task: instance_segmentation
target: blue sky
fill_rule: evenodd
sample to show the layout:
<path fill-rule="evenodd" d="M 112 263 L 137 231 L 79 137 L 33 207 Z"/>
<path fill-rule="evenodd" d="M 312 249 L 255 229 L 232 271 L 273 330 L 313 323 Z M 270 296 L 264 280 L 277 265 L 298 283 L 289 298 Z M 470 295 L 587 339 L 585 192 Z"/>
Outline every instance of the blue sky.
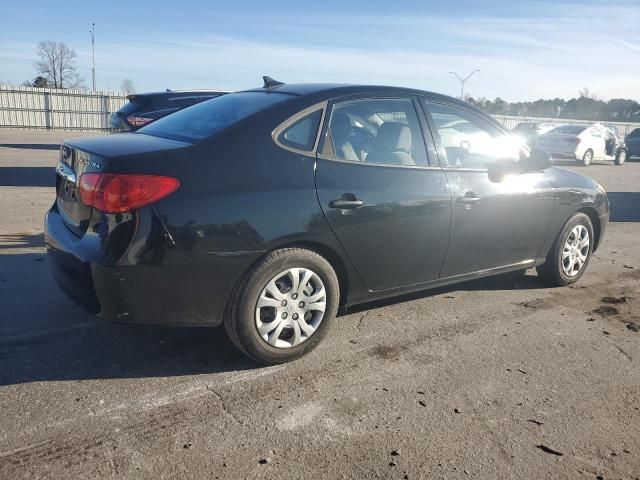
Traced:
<path fill-rule="evenodd" d="M 459 1 L 437 2 L 410 0 L 379 1 L 375 0 L 305 2 L 299 1 L 130 1 L 99 2 L 68 0 L 57 2 L 33 0 L 6 2 L 0 9 L 0 81 L 21 82 L 34 77 L 35 46 L 39 40 L 61 40 L 78 52 L 77 64 L 87 86 L 90 82 L 90 23 L 96 21 L 97 88 L 116 90 L 124 78 L 132 78 L 138 91 L 165 89 L 205 88 L 242 89 L 260 85 L 260 75 L 267 74 L 289 83 L 316 81 L 402 85 L 458 95 L 459 85 L 449 70 L 464 74 L 478 67 L 480 71 L 466 85 L 470 95 L 520 100 L 574 96 L 585 86 L 602 98 L 628 97 L 640 100 L 640 8 L 639 0 L 559 1 Z"/>

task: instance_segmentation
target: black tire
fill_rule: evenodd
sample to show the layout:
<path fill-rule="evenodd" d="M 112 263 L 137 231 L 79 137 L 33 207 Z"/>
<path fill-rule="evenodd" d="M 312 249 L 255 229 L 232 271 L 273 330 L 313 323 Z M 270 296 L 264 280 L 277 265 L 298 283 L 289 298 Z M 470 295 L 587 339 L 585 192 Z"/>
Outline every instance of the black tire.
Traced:
<path fill-rule="evenodd" d="M 628 153 L 626 149 L 622 148 L 620 148 L 616 153 L 615 160 L 615 164 L 619 166 L 624 164 L 626 160 L 628 157 Z"/>
<path fill-rule="evenodd" d="M 335 271 L 326 259 L 312 251 L 299 248 L 284 248 L 270 253 L 251 270 L 244 277 L 232 298 L 223 322 L 228 335 L 234 344 L 244 353 L 259 363 L 266 365 L 280 364 L 300 358 L 314 349 L 327 333 L 335 318 L 339 301 L 339 284 Z M 256 307 L 258 299 L 266 285 L 279 273 L 295 267 L 310 269 L 320 277 L 326 291 L 326 308 L 321 321 L 314 333 L 300 344 L 286 348 L 278 348 L 267 343 L 260 335 L 256 326 Z"/>
<path fill-rule="evenodd" d="M 584 273 L 590 260 L 595 239 L 593 226 L 589 217 L 583 213 L 577 213 L 568 220 L 556 238 L 550 250 L 547 255 L 545 263 L 536 267 L 538 275 L 545 281 L 553 285 L 560 286 L 564 286 L 572 284 L 579 280 Z M 577 225 L 583 225 L 587 229 L 589 237 L 589 245 L 586 260 L 577 274 L 573 276 L 566 275 L 562 266 L 562 255 L 564 245 L 572 231 Z"/>
<path fill-rule="evenodd" d="M 581 162 L 581 165 L 586 167 L 587 166 L 591 165 L 593 158 L 594 153 L 592 149 L 589 149 L 584 152 Z"/>

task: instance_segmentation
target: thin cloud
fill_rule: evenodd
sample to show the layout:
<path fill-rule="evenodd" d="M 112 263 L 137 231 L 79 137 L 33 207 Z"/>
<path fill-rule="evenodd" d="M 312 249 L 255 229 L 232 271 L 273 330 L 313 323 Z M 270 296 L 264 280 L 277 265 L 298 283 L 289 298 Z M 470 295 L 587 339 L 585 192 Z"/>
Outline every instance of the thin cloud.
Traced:
<path fill-rule="evenodd" d="M 140 90 L 199 87 L 239 89 L 257 86 L 261 74 L 268 74 L 288 82 L 323 81 L 410 86 L 457 95 L 459 86 L 448 71 L 466 72 L 478 67 L 481 71 L 467 85 L 472 95 L 516 100 L 575 96 L 581 88 L 588 86 L 601 97 L 636 97 L 640 91 L 640 63 L 628 61 L 628 55 L 640 52 L 640 34 L 636 26 L 640 18 L 640 7 L 585 4 L 579 12 L 571 5 L 553 3 L 529 17 L 394 15 L 390 16 L 360 15 L 228 15 L 223 25 L 216 24 L 217 35 L 206 31 L 170 34 L 134 33 L 101 41 L 97 55 L 99 84 L 119 85 L 123 77 L 132 78 Z M 0 62 L 12 72 L 19 72 L 18 81 L 33 77 L 34 43 L 4 42 L 0 47 Z M 77 49 L 79 64 L 86 79 L 89 69 L 87 49 Z"/>

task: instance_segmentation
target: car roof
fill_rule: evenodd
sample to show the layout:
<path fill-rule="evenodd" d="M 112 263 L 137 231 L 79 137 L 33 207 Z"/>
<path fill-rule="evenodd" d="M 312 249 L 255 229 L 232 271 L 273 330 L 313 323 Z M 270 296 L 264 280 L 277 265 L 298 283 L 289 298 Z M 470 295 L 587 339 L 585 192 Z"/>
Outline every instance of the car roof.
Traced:
<path fill-rule="evenodd" d="M 267 88 L 262 87 L 246 90 L 253 92 L 275 92 L 298 96 L 321 96 L 327 98 L 356 94 L 384 94 L 395 95 L 399 94 L 412 95 L 422 95 L 430 97 L 431 100 L 444 100 L 462 105 L 468 108 L 472 107 L 467 103 L 451 97 L 433 92 L 410 88 L 378 85 L 352 84 L 320 83 L 302 83 L 300 84 L 283 84 Z"/>

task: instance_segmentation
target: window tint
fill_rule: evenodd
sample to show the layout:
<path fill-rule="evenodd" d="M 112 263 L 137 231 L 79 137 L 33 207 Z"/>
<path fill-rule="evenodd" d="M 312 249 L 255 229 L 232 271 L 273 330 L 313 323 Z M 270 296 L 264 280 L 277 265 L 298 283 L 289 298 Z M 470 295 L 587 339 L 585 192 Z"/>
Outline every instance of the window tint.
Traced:
<path fill-rule="evenodd" d="M 445 165 L 467 168 L 486 168 L 491 161 L 502 158 L 519 159 L 521 147 L 518 140 L 510 135 L 505 134 L 490 123 L 465 110 L 438 104 L 427 102 L 427 107 L 435 124 L 440 141 L 440 157 Z"/>
<path fill-rule="evenodd" d="M 279 135 L 278 140 L 281 144 L 302 150 L 310 151 L 314 148 L 318 128 L 323 111 L 319 109 L 302 118 L 287 128 Z"/>
<path fill-rule="evenodd" d="M 376 164 L 415 166 L 426 166 L 428 162 L 421 129 L 413 103 L 408 99 L 367 99 L 347 102 L 335 105 L 332 112 L 327 141 L 332 143 L 335 159 Z"/>
<path fill-rule="evenodd" d="M 291 97 L 287 95 L 273 92 L 242 92 L 222 96 L 191 106 L 160 119 L 139 130 L 137 132 L 163 137 L 191 141 L 199 140 L 214 134 L 232 124 L 268 107 Z"/>

